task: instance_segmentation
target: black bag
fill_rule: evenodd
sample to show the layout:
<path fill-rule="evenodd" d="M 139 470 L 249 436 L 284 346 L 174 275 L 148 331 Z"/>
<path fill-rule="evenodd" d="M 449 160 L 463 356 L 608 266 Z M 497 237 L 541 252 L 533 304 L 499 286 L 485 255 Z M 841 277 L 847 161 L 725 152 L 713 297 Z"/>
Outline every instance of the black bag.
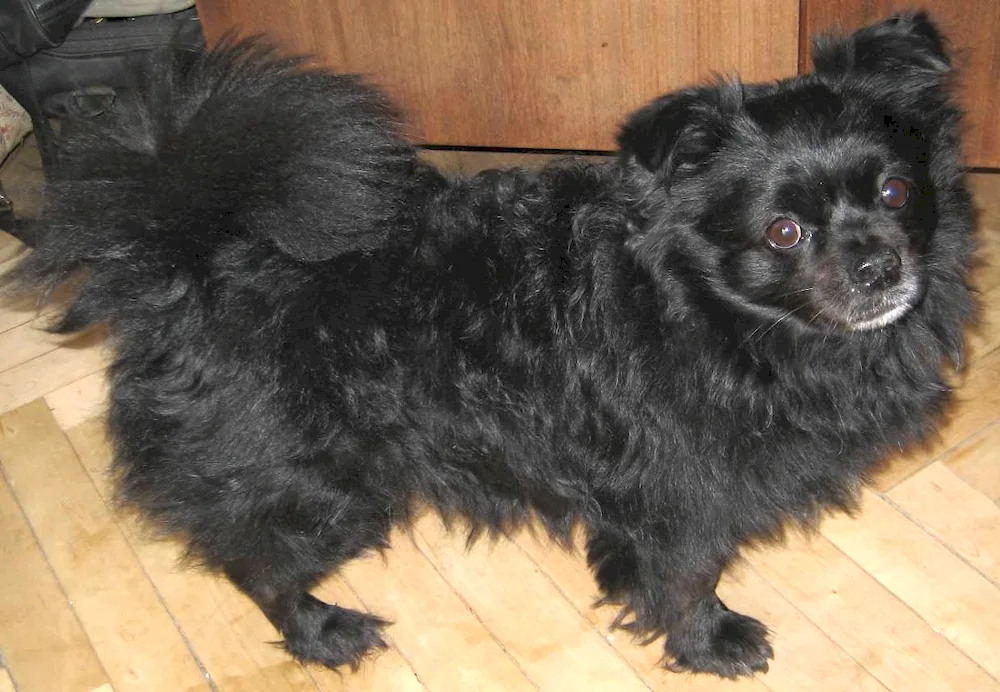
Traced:
<path fill-rule="evenodd" d="M 0 83 L 31 115 L 43 164 L 53 163 L 58 152 L 57 141 L 47 119 L 68 115 L 97 116 L 112 106 L 118 93 L 128 85 L 129 75 L 135 74 L 136 64 L 147 59 L 154 52 L 171 46 L 188 46 L 200 51 L 205 45 L 196 8 L 177 12 L 129 18 L 86 19 L 67 31 L 58 45 L 48 45 L 0 70 Z M 6 46 L 13 45 L 15 36 L 24 36 L 25 40 L 17 43 L 17 50 L 26 50 L 29 45 L 26 31 L 7 26 L 11 9 L 0 9 L 4 23 L 0 27 Z M 71 5 L 71 0 L 22 0 L 13 6 Z M 57 34 L 54 28 L 45 34 L 47 41 L 54 40 Z M 78 8 L 80 13 L 89 4 L 88 0 Z M 64 18 L 69 16 L 67 11 L 55 13 Z M 8 51 L 4 58 L 15 53 Z M 37 39 L 34 45 L 42 45 Z"/>
<path fill-rule="evenodd" d="M 0 9 L 0 69 L 19 62 L 41 50 L 58 46 L 77 22 L 92 0 L 4 0 Z"/>

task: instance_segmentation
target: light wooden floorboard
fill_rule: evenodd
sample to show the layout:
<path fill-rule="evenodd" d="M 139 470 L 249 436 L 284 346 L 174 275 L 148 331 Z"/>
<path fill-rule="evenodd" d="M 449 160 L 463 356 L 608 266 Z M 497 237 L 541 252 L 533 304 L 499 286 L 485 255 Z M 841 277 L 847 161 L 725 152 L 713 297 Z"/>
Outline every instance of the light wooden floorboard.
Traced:
<path fill-rule="evenodd" d="M 431 690 L 534 690 L 535 686 L 483 623 L 427 559 L 408 534 L 397 531 L 392 536 L 392 550 L 384 559 L 379 554 L 350 563 L 343 572 L 344 580 L 369 610 L 395 623 L 387 634 L 423 683 Z"/>
<path fill-rule="evenodd" d="M 995 585 L 1000 584 L 1000 509 L 986 496 L 964 482 L 947 467 L 935 462 L 895 488 L 887 495 L 887 499 L 910 519 L 920 525 Z"/>
<path fill-rule="evenodd" d="M 389 552 L 360 559 L 316 588 L 318 597 L 375 613 L 394 622 L 385 632 L 391 648 L 350 675 L 298 664 L 273 643 L 279 636 L 255 605 L 223 578 L 181 565 L 178 544 L 156 539 L 133 517 L 111 509 L 110 449 L 103 431 L 107 358 L 101 333 L 67 339 L 38 332 L 35 306 L 28 301 L 0 304 L 0 662 L 0 689 L 110 692 L 134 689 L 254 691 L 331 690 L 688 690 L 961 692 L 1000 689 L 1000 418 L 1000 174 L 972 177 L 983 222 L 982 265 L 974 279 L 984 301 L 983 325 L 971 339 L 967 367 L 956 380 L 957 401 L 936 439 L 890 463 L 866 494 L 858 517 L 832 517 L 810 540 L 794 534 L 785 546 L 753 549 L 723 577 L 718 592 L 731 607 L 764 620 L 772 629 L 776 655 L 769 673 L 738 682 L 669 673 L 660 666 L 663 639 L 642 646 L 609 627 L 616 610 L 592 605 L 598 593 L 579 550 L 571 554 L 526 531 L 493 545 L 481 541 L 467 553 L 462 533 L 449 534 L 431 514 L 420 519 L 412 536 L 396 531 Z M 512 162 L 534 165 L 538 157 L 506 158 L 493 154 L 434 153 L 448 167 L 466 170 Z M 0 264 L 19 252 L 19 245 L 0 234 Z"/>
<path fill-rule="evenodd" d="M 479 541 L 468 549 L 445 530 L 437 517 L 427 514 L 416 526 L 417 545 L 496 637 L 530 679 L 542 689 L 558 689 L 565 682 L 565 671 L 572 671 L 593 690 L 640 690 L 646 688 L 632 669 L 571 604 L 566 601 L 529 558 L 508 541 Z M 520 615 L 529 599 L 545 605 L 524 618 Z M 501 571 L 495 565 L 504 565 Z"/>
<path fill-rule="evenodd" d="M 74 339 L 66 347 L 55 349 L 0 373 L 0 412 L 8 411 L 33 401 L 89 375 L 104 369 L 107 365 L 108 357 L 105 344 L 98 332 L 91 332 Z"/>
<path fill-rule="evenodd" d="M 1000 423 L 994 423 L 957 447 L 941 460 L 968 484 L 995 501 L 1000 501 L 1000 442 Z"/>
<path fill-rule="evenodd" d="M 44 398 L 60 428 L 64 430 L 69 430 L 87 421 L 98 418 L 105 414 L 108 394 L 107 373 L 102 369 L 46 394 Z"/>
<path fill-rule="evenodd" d="M 764 621 L 772 631 L 772 645 L 783 654 L 776 657 L 763 681 L 766 686 L 775 692 L 794 692 L 811 689 L 829 691 L 840 690 L 844 692 L 884 692 L 886 688 L 873 673 L 869 672 L 818 626 L 799 610 L 780 592 L 747 563 L 740 563 L 724 576 L 717 592 L 729 606 Z"/>
<path fill-rule="evenodd" d="M 192 654 L 115 521 L 44 402 L 39 400 L 1 416 L 0 465 L 50 565 L 55 571 L 115 690 L 170 691 L 208 688 Z"/>
<path fill-rule="evenodd" d="M 793 535 L 785 547 L 753 551 L 748 557 L 750 564 L 795 607 L 826 633 L 828 637 L 890 690 L 933 692 L 1000 689 L 996 681 L 917 614 L 910 606 L 884 587 L 870 574 L 821 535 L 810 540 Z"/>
<path fill-rule="evenodd" d="M 936 631 L 943 634 L 958 648 L 995 678 L 1000 679 L 1000 618 L 1000 590 L 946 547 L 872 491 L 865 491 L 859 517 L 853 518 L 842 515 L 828 519 L 821 527 L 821 533 L 862 568 L 917 613 Z"/>
<path fill-rule="evenodd" d="M 70 343 L 79 336 L 73 335 L 59 335 L 44 331 L 38 328 L 31 322 L 27 322 L 11 329 L 0 333 L 0 373 L 5 371 Z"/>
<path fill-rule="evenodd" d="M 45 321 L 39 314 L 38 307 L 35 301 L 29 298 L 13 299 L 3 295 L 0 304 L 0 331 L 6 331 L 34 320 L 39 320 L 39 324 Z M 11 261 L 0 265 L 0 274 L 4 273 L 17 262 Z M 0 238 L 5 234 L 0 233 Z"/>
<path fill-rule="evenodd" d="M 74 610 L 44 554 L 7 481 L 4 477 L 0 482 L 0 609 L 0 651 L 8 668 L 15 671 L 19 692 L 58 690 L 90 690 L 106 682 L 107 676 Z"/>

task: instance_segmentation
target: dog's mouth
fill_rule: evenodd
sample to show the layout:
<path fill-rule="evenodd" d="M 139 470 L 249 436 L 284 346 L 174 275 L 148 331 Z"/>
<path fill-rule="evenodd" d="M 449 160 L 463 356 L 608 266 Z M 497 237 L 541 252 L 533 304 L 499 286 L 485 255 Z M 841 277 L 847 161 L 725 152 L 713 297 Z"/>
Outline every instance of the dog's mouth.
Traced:
<path fill-rule="evenodd" d="M 899 304 L 887 310 L 868 318 L 847 323 L 847 326 L 853 331 L 860 331 L 873 330 L 886 326 L 895 322 L 908 313 L 913 307 L 915 303 L 907 301 Z"/>
<path fill-rule="evenodd" d="M 816 296 L 815 308 L 819 320 L 840 330 L 856 332 L 880 329 L 897 322 L 909 313 L 919 303 L 923 293 L 923 282 L 915 275 L 911 273 L 894 286 L 885 289 L 873 290 L 852 286 L 824 297 L 823 292 Z"/>

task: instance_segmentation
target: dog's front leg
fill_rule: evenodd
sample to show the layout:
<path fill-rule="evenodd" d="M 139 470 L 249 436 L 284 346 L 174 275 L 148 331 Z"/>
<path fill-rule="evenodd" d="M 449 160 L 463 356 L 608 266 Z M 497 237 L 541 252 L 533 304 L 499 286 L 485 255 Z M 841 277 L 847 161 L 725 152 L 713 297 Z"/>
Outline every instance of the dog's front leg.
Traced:
<path fill-rule="evenodd" d="M 607 527 L 591 527 L 587 548 L 588 559 L 604 596 L 603 602 L 620 604 L 624 607 L 614 624 L 650 641 L 660 634 L 666 633 L 666 665 L 672 669 L 714 673 L 726 677 L 734 677 L 767 670 L 773 651 L 767 639 L 767 628 L 757 620 L 729 610 L 716 595 L 715 589 L 722 570 L 731 556 L 713 555 L 710 551 L 678 546 L 683 545 L 676 535 L 662 541 L 658 536 L 633 534 Z"/>

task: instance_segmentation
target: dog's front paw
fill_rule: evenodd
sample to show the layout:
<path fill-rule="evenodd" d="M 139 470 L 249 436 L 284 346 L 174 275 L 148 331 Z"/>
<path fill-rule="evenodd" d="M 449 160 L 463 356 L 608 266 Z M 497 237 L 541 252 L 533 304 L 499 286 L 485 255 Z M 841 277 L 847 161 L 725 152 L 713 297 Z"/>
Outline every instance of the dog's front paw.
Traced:
<path fill-rule="evenodd" d="M 672 658 L 668 664 L 669 669 L 681 671 L 706 672 L 729 678 L 751 675 L 768 670 L 768 662 L 773 656 L 773 650 L 767 638 L 767 628 L 756 619 L 730 611 L 717 599 L 712 599 L 698 606 L 680 626 L 671 631 L 666 644 L 668 658 Z"/>

